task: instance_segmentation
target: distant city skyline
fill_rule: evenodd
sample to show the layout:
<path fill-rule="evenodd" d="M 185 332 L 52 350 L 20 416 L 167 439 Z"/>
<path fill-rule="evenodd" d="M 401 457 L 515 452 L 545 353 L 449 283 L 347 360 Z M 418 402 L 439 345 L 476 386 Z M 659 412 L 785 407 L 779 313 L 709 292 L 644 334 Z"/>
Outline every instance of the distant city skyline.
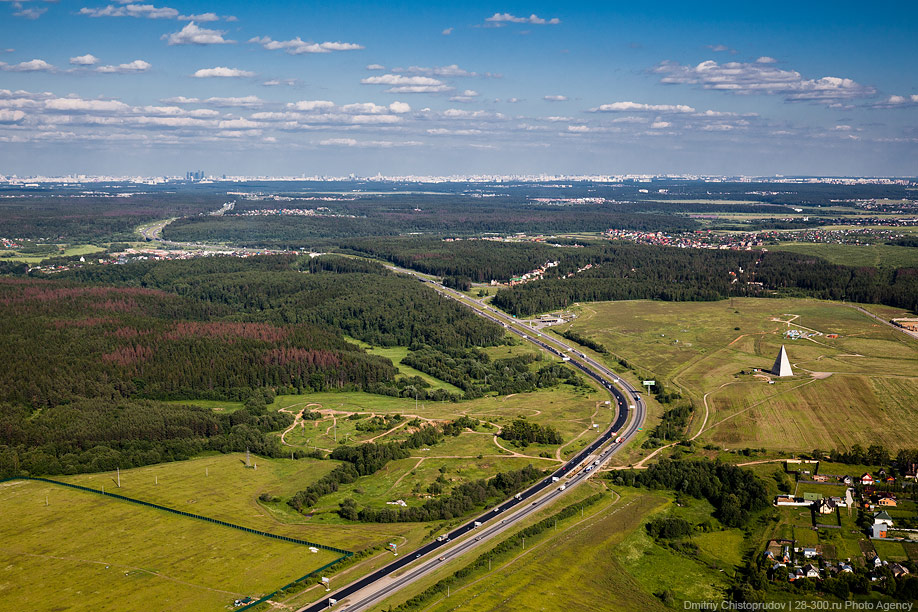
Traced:
<path fill-rule="evenodd" d="M 471 2 L 445 7 L 439 3 L 170 1 L 151 4 L 122 0 L 0 1 L 0 175 L 184 176 L 190 167 L 209 174 L 257 176 L 376 175 L 399 176 L 620 174 L 918 176 L 918 43 L 912 29 L 918 10 L 913 3 L 878 2 L 868 10 L 854 2 L 773 3 L 758 5 L 659 2 L 649 6 L 609 3 Z"/>

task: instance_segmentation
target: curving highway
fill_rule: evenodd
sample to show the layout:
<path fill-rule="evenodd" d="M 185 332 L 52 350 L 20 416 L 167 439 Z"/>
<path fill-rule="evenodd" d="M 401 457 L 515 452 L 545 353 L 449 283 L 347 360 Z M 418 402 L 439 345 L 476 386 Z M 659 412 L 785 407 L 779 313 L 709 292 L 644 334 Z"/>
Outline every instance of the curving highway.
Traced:
<path fill-rule="evenodd" d="M 393 271 L 414 276 L 445 296 L 474 309 L 476 313 L 503 326 L 510 332 L 557 356 L 569 359 L 568 363 L 599 383 L 614 397 L 617 407 L 617 418 L 605 432 L 550 475 L 529 488 L 450 532 L 362 578 L 332 593 L 318 602 L 302 608 L 296 612 L 316 612 L 340 605 L 340 609 L 356 612 L 377 603 L 408 584 L 435 570 L 451 558 L 464 554 L 511 527 L 548 504 L 590 476 L 639 431 L 645 419 L 646 407 L 637 390 L 610 369 L 579 352 L 564 342 L 531 329 L 510 316 L 464 294 L 449 289 L 418 273 L 388 265 Z M 418 561 L 417 565 L 395 578 L 391 575 Z M 466 537 L 457 543 L 453 541 L 473 533 L 475 537 Z M 629 422 L 629 411 L 634 414 Z"/>

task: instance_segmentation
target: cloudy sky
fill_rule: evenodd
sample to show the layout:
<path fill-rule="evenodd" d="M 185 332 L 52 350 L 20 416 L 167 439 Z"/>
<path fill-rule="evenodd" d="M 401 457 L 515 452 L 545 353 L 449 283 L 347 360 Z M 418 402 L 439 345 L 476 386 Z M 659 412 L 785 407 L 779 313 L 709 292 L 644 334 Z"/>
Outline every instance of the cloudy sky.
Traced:
<path fill-rule="evenodd" d="M 767 3 L 605 2 L 287 2 L 78 0 L 0 0 L 0 174 L 180 174 L 196 168 L 212 174 L 299 174 L 618 173 L 625 172 L 737 174 L 918 175 L 918 6 L 913 2 L 771 2 Z"/>

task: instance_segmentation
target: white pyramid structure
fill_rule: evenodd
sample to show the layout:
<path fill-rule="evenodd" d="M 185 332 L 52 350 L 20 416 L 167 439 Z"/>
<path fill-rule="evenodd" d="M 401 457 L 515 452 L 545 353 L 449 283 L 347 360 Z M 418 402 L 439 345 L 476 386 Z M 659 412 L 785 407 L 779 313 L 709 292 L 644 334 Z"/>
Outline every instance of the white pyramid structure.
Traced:
<path fill-rule="evenodd" d="M 778 377 L 793 376 L 793 372 L 786 353 L 785 346 L 784 348 L 783 344 L 771 370 L 772 374 Z"/>

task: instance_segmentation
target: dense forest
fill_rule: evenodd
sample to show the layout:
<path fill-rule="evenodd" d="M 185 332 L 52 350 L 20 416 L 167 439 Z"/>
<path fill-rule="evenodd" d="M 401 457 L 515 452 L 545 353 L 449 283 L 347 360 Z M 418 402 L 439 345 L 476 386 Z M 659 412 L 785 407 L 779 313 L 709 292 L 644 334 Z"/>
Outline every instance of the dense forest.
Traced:
<path fill-rule="evenodd" d="M 502 428 L 499 437 L 506 440 L 516 441 L 525 447 L 529 444 L 562 444 L 563 440 L 560 434 L 555 428 L 550 425 L 541 425 L 534 423 L 522 418 L 516 418 L 511 424 Z"/>
<path fill-rule="evenodd" d="M 706 460 L 680 460 L 664 459 L 650 466 L 646 471 L 626 471 L 610 476 L 614 481 L 630 486 L 643 486 L 653 489 L 665 489 L 679 491 L 696 498 L 708 500 L 715 508 L 717 518 L 727 526 L 738 527 L 745 525 L 753 513 L 769 506 L 766 484 L 752 472 L 732 465 Z"/>
<path fill-rule="evenodd" d="M 245 258 L 220 257 L 156 263 L 140 262 L 119 266 L 89 267 L 61 275 L 76 280 L 159 289 L 211 307 L 228 309 L 234 320 L 271 323 L 276 325 L 299 324 L 318 325 L 378 346 L 403 346 L 426 345 L 442 347 L 490 346 L 499 343 L 503 336 L 502 327 L 482 319 L 452 300 L 446 299 L 416 280 L 393 274 L 378 264 L 336 256 L 315 257 L 265 256 Z"/>
<path fill-rule="evenodd" d="M 492 300 L 495 305 L 514 315 L 525 315 L 562 308 L 576 302 L 641 299 L 672 301 L 705 301 L 722 299 L 731 296 L 807 296 L 826 299 L 885 304 L 918 312 L 918 268 L 887 270 L 836 265 L 811 256 L 785 252 L 730 251 L 681 249 L 640 245 L 610 244 L 591 268 L 569 279 L 547 278 L 499 291 Z"/>
<path fill-rule="evenodd" d="M 437 400 L 459 399 L 441 390 L 429 391 L 425 380 L 396 378 L 396 369 L 388 359 L 372 355 L 346 339 L 342 333 L 378 344 L 405 344 L 449 350 L 498 343 L 504 334 L 502 328 L 477 317 L 413 279 L 395 275 L 376 264 L 337 257 L 302 259 L 291 257 L 217 258 L 90 267 L 59 275 L 53 279 L 0 277 L 0 350 L 5 355 L 0 370 L 0 472 L 4 475 L 70 473 L 132 466 L 190 457 L 205 450 L 235 451 L 248 449 L 271 457 L 279 452 L 275 437 L 266 434 L 289 424 L 289 415 L 266 415 L 264 407 L 275 394 L 338 389 L 356 389 Z M 200 409 L 161 403 L 186 399 L 244 400 L 247 408 L 227 416 Z"/>
<path fill-rule="evenodd" d="M 163 234 L 166 239 L 182 242 L 228 242 L 244 246 L 286 248 L 320 247 L 331 244 L 330 239 L 401 235 L 414 233 L 466 236 L 488 234 L 583 232 L 600 232 L 612 227 L 648 231 L 685 231 L 699 227 L 698 222 L 688 217 L 664 214 L 627 213 L 618 208 L 592 204 L 577 206 L 543 206 L 524 202 L 516 204 L 458 197 L 423 199 L 423 210 L 405 198 L 397 201 L 379 200 L 355 210 L 357 204 L 349 202 L 339 208 L 341 212 L 335 216 L 270 215 L 264 216 L 229 215 L 217 217 L 188 217 L 167 225 Z"/>
<path fill-rule="evenodd" d="M 549 387 L 566 382 L 575 385 L 585 384 L 573 370 L 556 363 L 547 363 L 535 370 L 530 369 L 530 364 L 542 361 L 541 353 L 531 353 L 521 356 L 492 360 L 487 353 L 476 349 L 437 349 L 430 346 L 411 351 L 402 359 L 403 363 L 461 388 L 466 399 L 478 398 L 492 391 L 500 395 L 526 392 Z"/>
<path fill-rule="evenodd" d="M 107 398 L 93 398 L 36 409 L 0 402 L 0 478 L 27 475 L 34 476 L 104 471 L 187 459 L 204 451 L 237 452 L 248 450 L 269 457 L 289 456 L 289 451 L 281 448 L 276 436 L 266 434 L 291 424 L 292 415 L 244 409 L 228 414 L 218 414 L 209 409 L 144 400 L 114 400 Z"/>
<path fill-rule="evenodd" d="M 94 243 L 137 239 L 132 230 L 139 224 L 169 217 L 191 215 L 220 208 L 225 200 L 225 194 L 205 193 L 194 191 L 181 194 L 171 193 L 135 193 L 130 197 L 117 197 L 121 189 L 112 189 L 110 193 L 76 194 L 69 192 L 50 193 L 35 191 L 0 197 L 0 217 L 3 221 L 2 236 L 8 238 L 74 243 Z"/>
<path fill-rule="evenodd" d="M 191 300 L 152 289 L 78 286 L 57 281 L 0 279 L 0 349 L 6 358 L 0 372 L 0 400 L 38 407 L 61 405 L 76 398 L 241 399 L 253 388 L 307 389 L 366 388 L 394 378 L 395 369 L 389 361 L 369 354 L 330 331 L 305 323 L 278 325 L 269 323 L 228 321 L 217 317 L 231 311 L 223 305 Z"/>

